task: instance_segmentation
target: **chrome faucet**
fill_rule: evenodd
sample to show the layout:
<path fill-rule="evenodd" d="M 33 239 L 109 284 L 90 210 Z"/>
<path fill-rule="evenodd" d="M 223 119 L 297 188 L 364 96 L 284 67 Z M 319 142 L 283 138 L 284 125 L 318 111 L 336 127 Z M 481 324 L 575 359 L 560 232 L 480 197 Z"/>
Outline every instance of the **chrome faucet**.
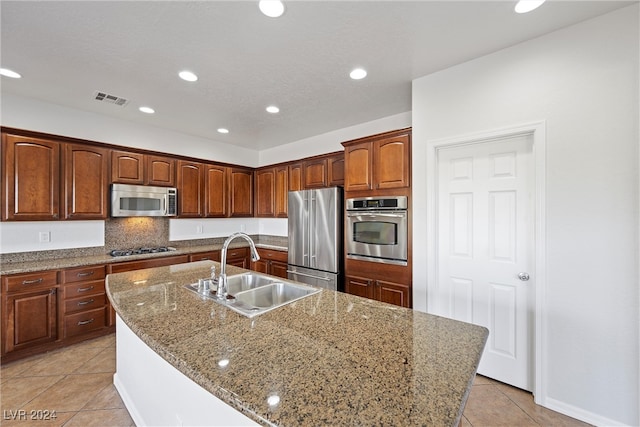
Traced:
<path fill-rule="evenodd" d="M 218 288 L 216 296 L 219 299 L 225 300 L 228 292 L 226 270 L 226 260 L 228 247 L 232 240 L 238 237 L 242 237 L 250 244 L 252 261 L 258 261 L 260 258 L 254 243 L 252 239 L 245 233 L 241 232 L 237 232 L 230 235 L 224 242 L 221 253 L 221 266 L 218 281 Z"/>

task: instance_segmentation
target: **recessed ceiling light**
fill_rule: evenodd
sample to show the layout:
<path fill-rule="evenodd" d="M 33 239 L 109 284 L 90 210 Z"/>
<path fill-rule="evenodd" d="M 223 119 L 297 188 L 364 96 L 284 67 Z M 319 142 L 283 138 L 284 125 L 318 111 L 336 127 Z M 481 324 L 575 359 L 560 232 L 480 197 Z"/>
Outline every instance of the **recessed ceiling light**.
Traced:
<path fill-rule="evenodd" d="M 518 1 L 514 9 L 516 13 L 526 13 L 531 11 L 537 8 L 542 5 L 545 1 L 546 0 L 522 0 Z"/>
<path fill-rule="evenodd" d="M 280 110 L 277 106 L 273 105 L 269 105 L 271 106 L 266 107 L 266 111 L 273 114 L 278 113 Z"/>
<path fill-rule="evenodd" d="M 352 70 L 350 74 L 350 77 L 355 80 L 359 80 L 365 78 L 367 75 L 367 71 L 361 68 L 357 68 L 353 70 Z"/>
<path fill-rule="evenodd" d="M 152 108 L 145 106 L 141 106 L 140 108 L 139 106 L 139 111 L 140 111 L 147 114 L 151 114 L 155 113 L 155 110 Z"/>
<path fill-rule="evenodd" d="M 0 75 L 7 77 L 14 78 L 21 78 L 22 76 L 18 73 L 12 70 L 5 68 L 0 68 Z"/>
<path fill-rule="evenodd" d="M 198 80 L 198 77 L 192 72 L 184 70 L 184 71 L 179 72 L 179 77 L 186 81 L 190 82 L 194 82 Z"/>
<path fill-rule="evenodd" d="M 219 128 L 216 130 L 220 133 L 224 134 L 228 134 L 229 132 L 229 130 L 225 128 Z"/>
<path fill-rule="evenodd" d="M 281 0 L 259 0 L 259 8 L 264 15 L 274 18 L 279 17 L 284 13 L 285 7 Z"/>

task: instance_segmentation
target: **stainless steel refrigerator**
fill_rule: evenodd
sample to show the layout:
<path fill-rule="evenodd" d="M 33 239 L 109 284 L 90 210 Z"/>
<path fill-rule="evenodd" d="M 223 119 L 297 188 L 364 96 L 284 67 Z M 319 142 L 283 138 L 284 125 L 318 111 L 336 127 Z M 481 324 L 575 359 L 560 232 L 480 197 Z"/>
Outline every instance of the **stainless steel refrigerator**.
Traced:
<path fill-rule="evenodd" d="M 294 191 L 289 192 L 288 197 L 288 278 L 294 280 L 333 290 L 343 290 L 341 277 L 343 254 L 342 250 L 343 244 L 342 230 L 343 226 L 343 198 L 342 187 L 332 187 L 322 189 Z"/>

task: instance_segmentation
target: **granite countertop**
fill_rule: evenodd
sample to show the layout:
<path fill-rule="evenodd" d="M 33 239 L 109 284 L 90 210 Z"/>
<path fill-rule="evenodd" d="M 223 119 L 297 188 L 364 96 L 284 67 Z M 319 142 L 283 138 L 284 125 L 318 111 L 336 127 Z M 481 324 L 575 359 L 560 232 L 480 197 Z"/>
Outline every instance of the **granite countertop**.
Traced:
<path fill-rule="evenodd" d="M 262 425 L 413 425 L 458 426 L 488 334 L 485 328 L 423 313 L 343 293 L 326 290 L 250 319 L 182 287 L 208 275 L 212 261 L 200 262 L 108 275 L 107 292 L 118 315 L 148 346 L 180 371 L 221 400 Z M 266 399 L 275 393 L 281 398 L 278 405 L 270 406 Z M 228 266 L 227 275 L 247 271 Z M 217 362 L 228 358 L 229 364 L 221 368 Z"/>
<path fill-rule="evenodd" d="M 84 256 L 71 256 L 39 260 L 11 262 L 4 261 L 0 262 L 0 274 L 4 275 L 70 268 L 103 264 L 110 264 L 119 262 L 140 260 L 212 251 L 221 249 L 223 244 L 179 246 L 173 251 L 158 253 L 114 257 L 106 253 L 102 255 Z M 258 248 L 271 249 L 286 251 L 288 250 L 286 237 L 282 238 L 275 238 L 271 237 L 263 238 L 258 237 L 253 239 Z M 241 239 L 236 239 L 230 244 L 229 248 L 247 247 L 248 243 Z M 75 251 L 82 253 L 82 249 Z"/>

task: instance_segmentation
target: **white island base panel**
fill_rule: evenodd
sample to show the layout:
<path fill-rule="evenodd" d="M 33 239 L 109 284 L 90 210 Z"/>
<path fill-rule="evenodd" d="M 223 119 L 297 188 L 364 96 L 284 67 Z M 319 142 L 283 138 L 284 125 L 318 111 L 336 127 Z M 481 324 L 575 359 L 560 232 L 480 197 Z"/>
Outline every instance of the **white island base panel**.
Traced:
<path fill-rule="evenodd" d="M 117 316 L 116 321 L 116 343 L 117 367 L 114 376 L 114 384 L 136 426 L 257 426 L 258 424 L 207 391 L 172 366 L 149 347 Z"/>

